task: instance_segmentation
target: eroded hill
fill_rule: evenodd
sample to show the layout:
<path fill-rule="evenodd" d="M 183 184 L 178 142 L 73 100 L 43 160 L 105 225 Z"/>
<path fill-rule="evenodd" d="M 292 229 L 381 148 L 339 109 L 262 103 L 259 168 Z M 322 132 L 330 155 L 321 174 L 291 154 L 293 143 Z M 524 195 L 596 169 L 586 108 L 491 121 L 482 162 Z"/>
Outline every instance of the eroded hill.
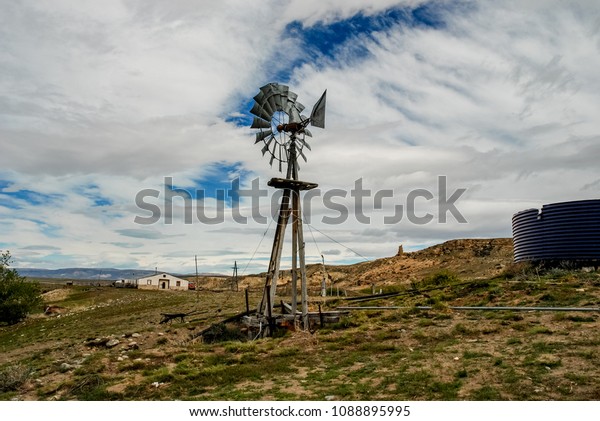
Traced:
<path fill-rule="evenodd" d="M 350 290 L 363 289 L 372 285 L 379 287 L 394 285 L 403 285 L 420 280 L 440 270 L 448 270 L 463 279 L 487 278 L 496 275 L 512 262 L 513 256 L 512 238 L 498 238 L 496 239 L 462 239 L 452 240 L 415 252 L 402 252 L 401 246 L 396 256 L 350 265 L 326 265 L 327 285 Z M 319 290 L 324 275 L 322 265 L 308 265 L 307 276 L 310 290 Z M 265 273 L 259 275 L 245 277 L 239 285 L 257 288 L 264 284 Z M 282 271 L 279 284 L 282 288 L 291 283 L 290 270 Z"/>

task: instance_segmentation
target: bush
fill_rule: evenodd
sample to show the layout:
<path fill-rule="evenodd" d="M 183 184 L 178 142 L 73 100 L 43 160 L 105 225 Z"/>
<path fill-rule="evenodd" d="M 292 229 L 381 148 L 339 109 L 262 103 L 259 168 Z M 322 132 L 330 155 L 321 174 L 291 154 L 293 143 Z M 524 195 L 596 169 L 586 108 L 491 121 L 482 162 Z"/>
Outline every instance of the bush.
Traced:
<path fill-rule="evenodd" d="M 24 367 L 20 365 L 11 365 L 13 366 L 8 366 L 0 370 L 0 392 L 4 392 L 16 390 L 30 377 L 31 373 L 31 369 Z"/>
<path fill-rule="evenodd" d="M 441 270 L 434 273 L 425 279 L 423 281 L 421 285 L 424 287 L 434 287 L 450 285 L 458 283 L 461 281 L 459 277 L 451 271 L 445 270 Z"/>
<path fill-rule="evenodd" d="M 26 282 L 24 277 L 19 276 L 18 272 L 14 269 L 9 269 L 10 260 L 11 260 L 9 251 L 0 253 L 0 323 L 15 324 L 22 320 L 32 311 L 42 305 L 41 291 L 38 284 L 33 282 Z"/>

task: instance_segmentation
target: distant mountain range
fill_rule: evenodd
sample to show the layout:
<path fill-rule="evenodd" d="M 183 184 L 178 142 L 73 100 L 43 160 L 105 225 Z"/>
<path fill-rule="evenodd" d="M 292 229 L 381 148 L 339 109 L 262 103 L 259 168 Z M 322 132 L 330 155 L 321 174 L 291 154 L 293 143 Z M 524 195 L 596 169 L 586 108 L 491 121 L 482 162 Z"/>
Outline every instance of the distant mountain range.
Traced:
<path fill-rule="evenodd" d="M 124 269 L 104 268 L 73 268 L 53 269 L 17 268 L 18 273 L 22 276 L 30 278 L 49 278 L 64 279 L 87 280 L 108 280 L 131 279 L 136 279 L 155 274 L 155 271 L 149 270 Z"/>

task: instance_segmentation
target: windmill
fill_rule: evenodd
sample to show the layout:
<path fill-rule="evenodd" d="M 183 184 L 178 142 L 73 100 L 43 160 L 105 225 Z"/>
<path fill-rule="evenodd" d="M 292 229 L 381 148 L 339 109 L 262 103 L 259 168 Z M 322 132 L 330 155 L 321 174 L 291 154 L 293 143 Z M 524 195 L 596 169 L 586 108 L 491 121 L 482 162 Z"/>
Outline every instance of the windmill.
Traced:
<path fill-rule="evenodd" d="M 280 173 L 286 168 L 286 178 L 273 178 L 268 182 L 269 186 L 283 190 L 274 240 L 262 299 L 259 305 L 257 314 L 267 319 L 271 328 L 273 322 L 272 313 L 275 297 L 285 232 L 291 215 L 292 223 L 292 296 L 291 313 L 295 320 L 298 310 L 297 282 L 300 276 L 301 288 L 301 314 L 304 328 L 308 327 L 307 285 L 305 266 L 305 256 L 300 199 L 300 191 L 317 188 L 317 184 L 298 180 L 298 158 L 301 157 L 306 163 L 307 159 L 304 150 L 312 150 L 306 139 L 313 136 L 307 126 L 325 128 L 326 90 L 313 108 L 309 117 L 302 114 L 305 108 L 297 99 L 297 94 L 289 90 L 288 86 L 275 83 L 270 83 L 260 88 L 259 92 L 254 98 L 254 104 L 250 112 L 255 116 L 251 128 L 257 129 L 255 144 L 261 144 L 263 156 L 268 155 L 271 168 L 275 161 Z"/>

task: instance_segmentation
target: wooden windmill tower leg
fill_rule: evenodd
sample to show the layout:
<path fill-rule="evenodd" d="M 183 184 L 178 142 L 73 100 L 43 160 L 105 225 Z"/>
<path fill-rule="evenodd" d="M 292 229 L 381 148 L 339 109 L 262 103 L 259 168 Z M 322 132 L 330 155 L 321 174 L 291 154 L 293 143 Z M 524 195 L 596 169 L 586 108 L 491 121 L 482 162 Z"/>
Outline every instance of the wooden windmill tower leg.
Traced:
<path fill-rule="evenodd" d="M 279 278 L 280 264 L 286 228 L 288 223 L 290 212 L 290 201 L 291 189 L 284 189 L 280 207 L 275 235 L 273 243 L 265 287 L 265 294 L 270 293 L 269 300 L 264 294 L 258 309 L 258 313 L 267 316 L 269 311 L 267 307 L 267 301 L 273 304 L 275 299 L 277 283 Z"/>
<path fill-rule="evenodd" d="M 305 247 L 303 235 L 303 229 L 301 207 L 299 197 L 299 191 L 295 190 L 293 197 L 293 207 L 295 211 L 295 215 L 294 222 L 296 226 L 296 236 L 295 240 L 297 245 L 301 280 L 301 297 L 302 319 L 303 328 L 308 330 L 308 302 L 307 283 L 305 261 Z M 294 298 L 298 294 L 294 290 Z"/>

